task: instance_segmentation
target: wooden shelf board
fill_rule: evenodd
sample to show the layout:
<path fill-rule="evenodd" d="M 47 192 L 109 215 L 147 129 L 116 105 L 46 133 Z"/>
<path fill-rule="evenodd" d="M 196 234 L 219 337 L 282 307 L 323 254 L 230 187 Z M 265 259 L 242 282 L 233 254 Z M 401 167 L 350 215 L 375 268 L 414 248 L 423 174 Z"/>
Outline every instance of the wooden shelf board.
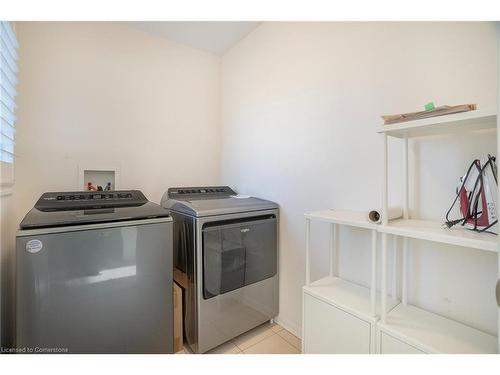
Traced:
<path fill-rule="evenodd" d="M 404 305 L 400 304 L 390 311 L 387 316 L 386 324 L 379 323 L 379 328 L 384 331 L 428 353 L 448 353 L 452 354 L 475 353 L 497 353 L 497 337 L 467 326 L 463 324 L 419 308 L 411 305 Z"/>
<path fill-rule="evenodd" d="M 305 217 L 312 220 L 326 222 L 367 229 L 376 229 L 379 225 L 369 222 L 366 216 L 366 213 L 362 212 L 349 211 L 333 210 L 323 210 L 315 212 L 307 213 L 306 212 Z"/>
<path fill-rule="evenodd" d="M 366 320 L 376 321 L 378 318 L 372 316 L 371 307 L 370 288 L 362 286 L 338 277 L 325 277 L 312 283 L 308 286 L 303 287 L 304 292 L 334 306 L 338 307 L 354 315 Z M 388 296 L 387 299 L 387 307 L 389 311 L 400 303 L 398 300 L 394 300 Z M 380 293 L 377 293 L 377 301 L 376 308 L 377 316 L 380 316 L 381 309 L 380 302 Z"/>
<path fill-rule="evenodd" d="M 386 125 L 382 125 L 377 129 L 377 133 L 386 134 L 389 136 L 400 138 L 409 137 L 418 137 L 435 135 L 448 134 L 459 132 L 489 129 L 495 130 L 497 126 L 497 116 L 496 111 L 485 110 L 472 111 L 424 119 Z"/>
<path fill-rule="evenodd" d="M 479 233 L 462 228 L 455 227 L 450 229 L 442 228 L 442 223 L 433 221 L 412 219 L 400 219 L 391 221 L 386 225 L 382 225 L 378 226 L 378 232 L 385 233 L 418 239 L 450 244 L 494 252 L 498 252 L 498 237 L 489 233 Z"/>

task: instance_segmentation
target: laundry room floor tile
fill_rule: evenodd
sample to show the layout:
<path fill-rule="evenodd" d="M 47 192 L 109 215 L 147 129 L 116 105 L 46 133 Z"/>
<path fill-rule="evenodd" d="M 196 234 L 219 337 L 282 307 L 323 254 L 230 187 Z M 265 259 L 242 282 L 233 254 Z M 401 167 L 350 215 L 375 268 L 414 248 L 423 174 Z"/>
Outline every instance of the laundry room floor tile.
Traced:
<path fill-rule="evenodd" d="M 299 354 L 300 351 L 289 343 L 278 334 L 275 334 L 269 337 L 268 337 L 254 345 L 244 350 L 244 354 Z"/>
<path fill-rule="evenodd" d="M 277 333 L 284 329 L 282 326 L 276 323 L 269 323 L 271 328 L 273 331 L 273 332 Z"/>
<path fill-rule="evenodd" d="M 288 331 L 284 329 L 276 333 L 297 349 L 300 350 L 301 350 L 301 341 L 299 338 L 292 334 Z"/>
<path fill-rule="evenodd" d="M 301 340 L 278 324 L 265 323 L 209 351 L 205 354 L 300 354 L 301 350 Z M 175 354 L 192 354 L 190 350 L 185 347 L 185 349 Z"/>
<path fill-rule="evenodd" d="M 247 332 L 233 339 L 232 342 L 237 345 L 239 349 L 244 350 L 254 345 L 268 337 L 273 335 L 276 333 L 270 328 L 268 322 Z"/>
<path fill-rule="evenodd" d="M 241 354 L 242 352 L 233 342 L 229 341 L 207 352 L 207 354 Z"/>

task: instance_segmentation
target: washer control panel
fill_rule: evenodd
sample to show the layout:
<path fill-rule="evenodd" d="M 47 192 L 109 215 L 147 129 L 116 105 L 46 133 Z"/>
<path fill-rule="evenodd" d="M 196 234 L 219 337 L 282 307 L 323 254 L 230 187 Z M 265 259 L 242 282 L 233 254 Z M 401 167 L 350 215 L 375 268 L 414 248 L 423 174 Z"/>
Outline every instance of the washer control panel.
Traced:
<path fill-rule="evenodd" d="M 35 205 L 36 208 L 42 211 L 51 211 L 94 208 L 113 207 L 141 205 L 147 202 L 145 196 L 139 190 L 130 190 L 128 191 L 92 191 L 70 192 L 47 192 L 42 195 Z"/>

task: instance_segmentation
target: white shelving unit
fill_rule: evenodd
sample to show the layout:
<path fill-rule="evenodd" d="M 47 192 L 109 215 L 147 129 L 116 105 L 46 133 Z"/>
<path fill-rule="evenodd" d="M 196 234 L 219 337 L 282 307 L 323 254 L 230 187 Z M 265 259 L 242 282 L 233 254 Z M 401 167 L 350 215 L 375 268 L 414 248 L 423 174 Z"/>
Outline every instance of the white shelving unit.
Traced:
<path fill-rule="evenodd" d="M 382 353 L 406 352 L 443 353 L 499 353 L 500 343 L 496 337 L 460 323 L 408 304 L 407 293 L 407 260 L 408 238 L 462 246 L 474 249 L 498 253 L 498 237 L 487 233 L 477 233 L 462 229 L 442 229 L 440 223 L 409 218 L 408 201 L 408 138 L 461 132 L 482 131 L 486 129 L 497 129 L 497 116 L 495 111 L 472 111 L 463 113 L 379 127 L 378 131 L 383 137 L 383 208 L 382 223 L 376 230 L 382 234 L 382 244 L 381 255 L 382 259 L 381 316 L 377 332 L 377 346 Z M 403 219 L 388 222 L 386 213 L 388 208 L 388 144 L 387 140 L 389 136 L 403 139 L 403 164 L 404 170 Z M 387 257 L 388 235 L 403 236 L 402 303 L 394 309 L 387 301 Z"/>
<path fill-rule="evenodd" d="M 377 225 L 369 222 L 362 213 L 343 211 L 325 210 L 306 214 L 306 284 L 303 288 L 303 310 L 302 353 L 376 353 L 376 325 L 381 312 L 380 293 L 377 293 L 376 282 Z M 369 288 L 341 278 L 338 274 L 337 262 L 338 246 L 338 225 L 348 226 L 370 230 L 372 235 L 371 248 L 371 280 Z M 310 274 L 310 231 L 311 221 L 325 222 L 330 224 L 330 262 L 329 275 L 316 281 L 311 281 Z M 386 305 L 389 310 L 393 308 L 400 302 L 390 298 Z"/>
<path fill-rule="evenodd" d="M 303 353 L 496 353 L 500 352 L 500 335 L 494 336 L 453 320 L 408 304 L 408 278 L 407 271 L 409 239 L 422 240 L 454 245 L 495 253 L 498 259 L 499 237 L 486 233 L 478 233 L 459 228 L 445 229 L 440 222 L 409 218 L 408 139 L 412 137 L 492 130 L 497 130 L 497 114 L 492 111 L 473 111 L 463 113 L 379 127 L 378 132 L 383 135 L 383 175 L 382 224 L 374 224 L 368 221 L 364 213 L 326 210 L 306 214 L 306 284 L 303 288 Z M 371 248 L 371 281 L 369 287 L 359 285 L 338 277 L 337 242 L 339 224 L 370 230 L 372 235 Z M 388 136 L 403 139 L 403 219 L 388 221 L 386 213 L 388 208 Z M 328 276 L 315 281 L 310 279 L 310 228 L 312 220 L 330 223 L 330 270 Z M 396 248 L 394 248 L 392 290 L 392 296 L 387 295 L 387 255 L 390 238 L 402 237 L 401 304 L 396 297 Z M 376 284 L 377 269 L 376 265 L 378 232 L 381 236 L 381 292 L 377 293 Z M 499 312 L 499 334 L 500 330 L 500 316 Z"/>

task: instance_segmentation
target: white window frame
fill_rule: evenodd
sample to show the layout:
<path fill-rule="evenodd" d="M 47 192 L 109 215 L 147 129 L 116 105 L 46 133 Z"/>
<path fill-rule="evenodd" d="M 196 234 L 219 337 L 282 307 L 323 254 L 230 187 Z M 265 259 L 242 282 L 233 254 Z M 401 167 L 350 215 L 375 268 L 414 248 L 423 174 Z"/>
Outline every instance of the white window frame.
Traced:
<path fill-rule="evenodd" d="M 0 161 L 0 196 L 8 195 L 11 194 L 13 186 L 15 182 L 14 168 L 15 160 L 16 159 L 11 163 Z M 17 58 L 17 54 L 15 50 L 18 48 L 18 44 L 17 39 L 15 35 L 15 25 L 11 22 L 1 21 L 2 34 L 2 38 L 6 36 L 8 37 L 10 42 L 9 45 L 13 47 L 15 56 L 14 63 L 16 62 Z M 17 81 L 17 71 L 13 73 L 14 75 L 15 73 Z"/>

